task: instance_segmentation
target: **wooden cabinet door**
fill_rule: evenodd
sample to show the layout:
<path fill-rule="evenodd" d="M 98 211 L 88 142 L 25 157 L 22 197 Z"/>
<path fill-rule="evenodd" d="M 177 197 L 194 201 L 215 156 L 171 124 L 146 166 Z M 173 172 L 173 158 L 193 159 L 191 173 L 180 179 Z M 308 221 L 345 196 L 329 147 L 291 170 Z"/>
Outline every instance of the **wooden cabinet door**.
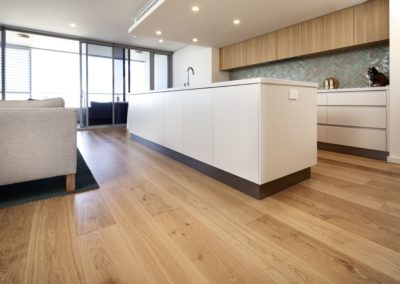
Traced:
<path fill-rule="evenodd" d="M 294 25 L 277 31 L 277 45 L 276 43 L 277 50 L 276 55 L 277 53 L 277 59 L 283 59 L 293 57 L 300 55 L 300 25 Z"/>
<path fill-rule="evenodd" d="M 263 63 L 270 61 L 276 60 L 276 32 L 271 33 L 256 37 L 245 41 L 244 45 L 245 59 L 245 66 Z"/>
<path fill-rule="evenodd" d="M 220 49 L 220 69 L 223 70 L 227 70 L 236 68 L 241 67 L 245 65 L 244 54 L 244 42 L 240 42 Z"/>
<path fill-rule="evenodd" d="M 320 52 L 324 50 L 324 17 L 320 17 L 301 23 L 300 26 L 300 53 L 303 55 L 311 54 Z"/>
<path fill-rule="evenodd" d="M 389 39 L 389 0 L 371 0 L 359 5 L 354 8 L 355 44 L 361 44 L 385 40 Z"/>
<path fill-rule="evenodd" d="M 352 7 L 333 13 L 324 16 L 324 50 L 329 50 L 347 47 L 354 45 L 354 8 Z"/>

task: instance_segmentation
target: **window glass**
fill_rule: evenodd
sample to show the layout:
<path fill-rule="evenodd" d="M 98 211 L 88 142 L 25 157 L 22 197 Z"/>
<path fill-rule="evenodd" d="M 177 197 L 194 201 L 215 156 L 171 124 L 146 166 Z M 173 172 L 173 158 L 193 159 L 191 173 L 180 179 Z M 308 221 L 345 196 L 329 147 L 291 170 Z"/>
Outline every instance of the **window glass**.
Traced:
<path fill-rule="evenodd" d="M 155 54 L 154 57 L 154 88 L 155 90 L 159 90 L 168 88 L 168 56 L 166 55 Z"/>

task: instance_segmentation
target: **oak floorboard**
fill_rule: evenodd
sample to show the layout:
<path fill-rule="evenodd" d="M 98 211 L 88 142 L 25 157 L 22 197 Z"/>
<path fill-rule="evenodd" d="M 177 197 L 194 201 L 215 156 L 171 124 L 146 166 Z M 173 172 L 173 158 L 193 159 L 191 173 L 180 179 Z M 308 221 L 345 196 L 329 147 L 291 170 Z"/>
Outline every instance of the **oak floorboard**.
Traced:
<path fill-rule="evenodd" d="M 72 215 L 69 211 L 69 205 L 68 198 L 55 198 L 35 203 L 37 209 L 33 218 L 32 227 L 31 239 L 26 262 L 26 267 L 24 279 L 24 283 L 84 283 L 83 271 L 77 239 L 72 220 Z"/>
<path fill-rule="evenodd" d="M 337 251 L 329 246 L 317 240 L 312 238 L 305 234 L 267 215 L 265 215 L 248 225 L 252 232 L 256 232 L 262 238 L 270 240 L 276 244 L 289 251 L 297 257 L 306 261 L 314 269 L 335 283 L 396 283 L 397 281 L 350 257 Z"/>
<path fill-rule="evenodd" d="M 302 186 L 297 186 L 289 189 L 274 196 L 273 198 L 298 209 L 320 219 L 349 231 L 357 234 L 362 237 L 370 240 L 399 252 L 400 252 L 400 218 L 383 213 L 378 210 L 374 210 L 321 192 L 306 188 Z"/>
<path fill-rule="evenodd" d="M 355 184 L 341 180 L 336 178 L 313 173 L 312 178 L 308 180 L 303 182 L 302 185 L 308 188 L 327 194 L 334 196 L 338 198 L 364 206 L 374 210 L 378 210 L 382 207 L 386 200 L 388 196 L 383 195 L 380 191 L 375 188 L 364 185 Z M 398 196 L 400 197 L 400 192 Z"/>
<path fill-rule="evenodd" d="M 250 265 L 236 254 L 234 250 L 225 245 L 223 240 L 220 239 L 208 229 L 208 227 L 201 223 L 188 212 L 182 209 L 178 209 L 158 216 L 156 218 L 158 222 L 179 247 L 207 278 L 212 283 L 271 283 L 272 279 L 268 278 L 268 270 L 260 270 L 255 267 Z"/>
<path fill-rule="evenodd" d="M 0 283 L 230 283 L 400 283 L 399 221 L 400 217 L 400 165 L 325 151 L 318 151 L 318 164 L 312 168 L 312 178 L 261 201 L 250 197 L 167 157 L 133 141 L 126 130 L 120 128 L 78 131 L 78 144 L 80 151 L 100 186 L 98 190 L 46 200 L 0 210 Z"/>
<path fill-rule="evenodd" d="M 71 195 L 69 199 L 72 213 L 74 218 L 74 223 L 76 232 L 78 236 L 94 231 L 113 225 L 115 222 L 111 214 L 102 197 L 102 195 L 95 191 L 91 191 L 89 192 L 84 192 L 79 194 Z"/>
<path fill-rule="evenodd" d="M 398 281 L 400 278 L 400 254 L 392 250 L 382 246 L 372 241 L 365 239 L 358 235 L 333 225 L 293 207 L 283 202 L 271 198 L 260 202 L 255 202 L 253 206 L 256 206 L 270 216 L 300 232 L 311 237 L 340 252 L 357 260 Z"/>
<path fill-rule="evenodd" d="M 86 283 L 157 283 L 152 278 L 147 278 L 150 274 L 145 275 L 146 271 L 132 254 L 122 234 L 118 225 L 114 225 L 83 235 L 78 238 L 83 265 Z"/>
<path fill-rule="evenodd" d="M 2 209 L 0 209 L 0 283 L 23 283 L 23 277 L 30 240 L 30 236 L 32 227 L 32 222 L 35 208 L 31 203 L 19 206 Z"/>
<path fill-rule="evenodd" d="M 138 256 L 143 263 L 142 266 L 146 267 L 148 272 L 146 274 L 152 276 L 156 283 L 207 283 L 204 277 L 197 269 L 184 255 L 181 251 L 177 250 L 175 246 L 161 230 L 156 225 L 152 217 L 146 209 L 142 207 L 135 197 L 131 192 L 125 192 L 132 190 L 122 187 L 117 190 L 127 193 L 123 194 L 111 194 L 108 190 L 106 194 L 108 202 L 113 211 L 116 220 L 122 227 L 122 231 L 128 242 L 133 254 Z"/>

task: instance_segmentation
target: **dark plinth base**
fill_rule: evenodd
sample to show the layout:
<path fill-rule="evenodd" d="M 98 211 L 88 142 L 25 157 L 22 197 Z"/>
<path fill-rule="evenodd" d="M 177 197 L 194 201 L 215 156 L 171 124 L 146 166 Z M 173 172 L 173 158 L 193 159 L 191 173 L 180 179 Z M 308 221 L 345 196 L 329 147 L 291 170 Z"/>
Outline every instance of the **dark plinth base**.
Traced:
<path fill-rule="evenodd" d="M 202 173 L 228 185 L 240 191 L 257 199 L 262 199 L 307 179 L 311 177 L 311 172 L 310 167 L 261 185 L 252 182 L 227 172 L 202 162 L 165 147 L 140 137 L 132 134 L 132 138 L 133 140 L 188 166 Z"/>
<path fill-rule="evenodd" d="M 388 156 L 389 156 L 389 152 L 374 150 L 361 148 L 346 146 L 334 144 L 326 143 L 322 142 L 318 142 L 318 149 L 336 152 L 347 154 L 360 156 L 379 160 L 383 160 L 386 161 Z"/>

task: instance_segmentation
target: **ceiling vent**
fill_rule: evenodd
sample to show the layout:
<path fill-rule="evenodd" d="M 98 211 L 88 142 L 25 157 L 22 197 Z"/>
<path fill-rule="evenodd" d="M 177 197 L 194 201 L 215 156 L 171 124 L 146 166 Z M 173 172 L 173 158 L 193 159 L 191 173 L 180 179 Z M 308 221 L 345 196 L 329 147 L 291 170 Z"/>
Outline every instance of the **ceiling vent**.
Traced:
<path fill-rule="evenodd" d="M 166 1 L 164 0 L 150 0 L 133 18 L 134 22 L 133 26 L 129 29 L 129 33 L 130 32 L 142 21 L 150 14 L 156 9 L 163 3 Z"/>
<path fill-rule="evenodd" d="M 165 1 L 157 0 L 150 0 L 138 13 L 134 18 L 134 23 L 136 23 L 140 21 L 150 10 L 157 5 L 158 7 L 159 2 L 163 2 Z"/>

